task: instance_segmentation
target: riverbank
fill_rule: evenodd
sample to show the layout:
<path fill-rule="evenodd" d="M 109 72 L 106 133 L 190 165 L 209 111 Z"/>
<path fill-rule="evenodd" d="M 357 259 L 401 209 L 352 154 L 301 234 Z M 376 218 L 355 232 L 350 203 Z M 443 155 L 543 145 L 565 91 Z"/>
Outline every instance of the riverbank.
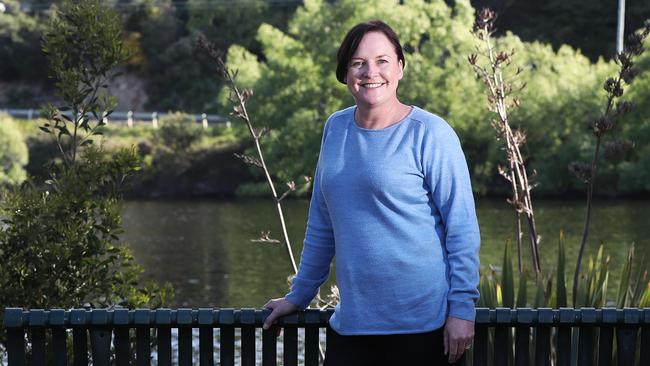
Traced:
<path fill-rule="evenodd" d="M 183 114 L 172 114 L 169 118 L 160 120 L 158 128 L 153 128 L 151 122 L 136 122 L 131 129 L 123 123 L 111 123 L 103 128 L 103 137 L 95 139 L 95 144 L 100 144 L 111 153 L 122 148 L 135 148 L 142 160 L 142 170 L 130 179 L 131 186 L 126 197 L 133 199 L 176 199 L 199 198 L 227 200 L 244 197 L 268 198 L 268 187 L 260 173 L 243 162 L 234 154 L 245 154 L 250 148 L 250 140 L 244 126 L 237 123 L 211 124 L 206 129 Z M 13 119 L 23 136 L 29 152 L 28 163 L 25 167 L 27 175 L 39 182 L 49 178 L 48 168 L 58 154 L 57 147 L 51 137 L 39 131 L 38 127 L 45 121 Z M 532 192 L 535 199 L 582 199 L 587 196 L 582 185 L 570 178 L 568 169 L 559 163 L 550 171 L 544 172 L 545 176 L 540 178 L 541 184 Z M 624 182 L 610 167 L 599 175 L 595 195 L 598 199 L 650 199 L 650 185 L 646 184 L 646 188 L 623 189 Z M 485 173 L 472 172 L 474 151 L 482 147 L 472 147 L 466 153 L 476 197 L 488 197 L 505 198 L 510 194 L 508 185 L 496 171 L 485 181 Z M 282 164 L 275 161 L 277 142 L 276 147 L 267 148 L 267 162 L 273 171 L 282 171 Z M 557 177 L 557 182 L 572 181 L 557 189 L 551 189 L 543 183 Z M 309 197 L 310 186 L 302 186 L 292 197 Z M 276 187 L 281 190 L 285 182 L 276 178 Z M 298 184 L 302 177 L 293 177 Z M 313 172 L 304 172 L 307 176 Z M 318 156 L 313 156 L 314 163 Z M 530 166 L 536 168 L 534 162 Z"/>

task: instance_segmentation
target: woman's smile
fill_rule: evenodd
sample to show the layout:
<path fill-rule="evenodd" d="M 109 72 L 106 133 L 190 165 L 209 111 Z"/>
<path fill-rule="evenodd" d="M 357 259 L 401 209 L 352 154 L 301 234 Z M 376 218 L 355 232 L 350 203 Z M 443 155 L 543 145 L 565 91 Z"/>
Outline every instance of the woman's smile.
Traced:
<path fill-rule="evenodd" d="M 384 85 L 386 83 L 364 83 L 360 85 L 363 86 L 361 87 L 372 89 L 377 88 Z"/>

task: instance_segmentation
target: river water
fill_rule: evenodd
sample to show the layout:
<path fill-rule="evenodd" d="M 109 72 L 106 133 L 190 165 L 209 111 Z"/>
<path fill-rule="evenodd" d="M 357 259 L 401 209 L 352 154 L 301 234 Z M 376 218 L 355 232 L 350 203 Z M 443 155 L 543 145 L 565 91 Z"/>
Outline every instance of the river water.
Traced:
<path fill-rule="evenodd" d="M 287 290 L 287 277 L 292 271 L 284 248 L 278 244 L 251 242 L 264 231 L 269 231 L 272 238 L 281 239 L 281 229 L 271 200 L 241 201 L 223 201 L 193 200 L 189 201 L 127 201 L 123 207 L 124 241 L 132 248 L 136 261 L 144 267 L 143 279 L 171 283 L 175 289 L 174 307 L 261 307 L 269 298 L 283 296 Z M 587 256 L 594 255 L 602 242 L 605 246 L 605 251 L 611 258 L 610 266 L 612 270 L 607 298 L 615 297 L 621 267 L 630 245 L 635 243 L 637 267 L 647 268 L 648 259 L 641 263 L 642 257 L 650 258 L 650 201 L 636 200 L 612 200 L 595 202 L 590 235 L 583 266 L 587 266 Z M 570 287 L 581 235 L 585 211 L 585 201 L 537 201 L 535 206 L 538 230 L 542 236 L 540 255 L 543 269 L 550 270 L 556 266 L 558 238 L 561 230 L 565 233 L 567 252 L 567 286 Z M 480 255 L 482 271 L 491 265 L 500 268 L 505 240 L 515 240 L 514 212 L 502 199 L 481 199 L 476 202 L 482 241 Z M 297 262 L 301 251 L 308 208 L 308 200 L 291 200 L 284 203 L 289 232 Z M 529 251 L 524 240 L 523 260 L 526 267 L 532 267 Z M 336 282 L 333 274 L 326 284 L 326 289 Z"/>

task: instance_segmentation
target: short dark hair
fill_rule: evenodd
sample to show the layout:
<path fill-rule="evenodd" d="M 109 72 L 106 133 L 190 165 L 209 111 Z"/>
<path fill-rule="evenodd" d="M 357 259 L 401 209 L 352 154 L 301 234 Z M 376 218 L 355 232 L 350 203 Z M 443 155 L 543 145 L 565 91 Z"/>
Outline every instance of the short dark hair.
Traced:
<path fill-rule="evenodd" d="M 366 22 L 360 23 L 354 26 L 346 35 L 339 48 L 337 55 L 337 62 L 336 77 L 339 82 L 346 84 L 345 81 L 350 60 L 356 51 L 364 35 L 370 32 L 377 31 L 383 33 L 390 41 L 393 45 L 398 58 L 402 63 L 403 68 L 405 65 L 405 60 L 402 47 L 396 34 L 390 26 L 382 21 L 378 20 L 373 20 Z"/>

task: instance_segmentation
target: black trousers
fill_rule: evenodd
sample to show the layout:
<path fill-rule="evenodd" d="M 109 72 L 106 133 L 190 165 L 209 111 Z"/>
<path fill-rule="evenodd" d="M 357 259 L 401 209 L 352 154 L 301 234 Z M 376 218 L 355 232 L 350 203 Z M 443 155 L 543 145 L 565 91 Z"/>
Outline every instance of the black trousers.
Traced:
<path fill-rule="evenodd" d="M 349 336 L 341 335 L 332 329 L 328 327 L 327 332 L 327 345 L 324 366 L 420 366 L 449 365 L 448 356 L 444 355 L 443 334 L 444 327 L 427 333 L 407 334 L 375 335 L 359 335 Z"/>

